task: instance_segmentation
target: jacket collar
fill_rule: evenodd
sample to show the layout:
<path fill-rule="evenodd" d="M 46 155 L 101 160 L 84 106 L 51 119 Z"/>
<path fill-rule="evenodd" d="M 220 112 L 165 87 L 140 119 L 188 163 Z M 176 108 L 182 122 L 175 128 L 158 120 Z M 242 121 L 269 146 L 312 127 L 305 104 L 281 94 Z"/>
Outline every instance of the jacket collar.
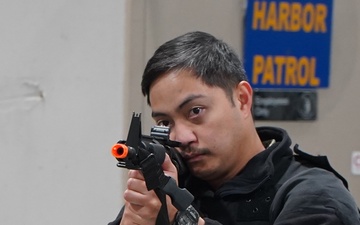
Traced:
<path fill-rule="evenodd" d="M 239 173 L 236 177 L 224 184 L 214 193 L 210 191 L 211 189 L 207 183 L 193 177 L 190 178 L 187 187 L 195 196 L 200 195 L 210 195 L 214 194 L 223 197 L 230 194 L 247 194 L 252 192 L 262 185 L 274 175 L 275 168 L 274 168 L 278 161 L 285 156 L 292 156 L 292 152 L 290 148 L 291 141 L 286 131 L 280 128 L 270 127 L 258 127 L 257 131 L 260 138 L 263 142 L 273 139 L 277 142 L 253 157 Z"/>

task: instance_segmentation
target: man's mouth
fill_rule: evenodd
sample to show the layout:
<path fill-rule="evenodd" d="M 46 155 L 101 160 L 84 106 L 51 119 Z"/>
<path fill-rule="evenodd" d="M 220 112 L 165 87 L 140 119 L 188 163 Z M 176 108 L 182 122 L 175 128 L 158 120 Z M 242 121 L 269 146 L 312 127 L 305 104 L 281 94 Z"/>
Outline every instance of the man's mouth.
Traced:
<path fill-rule="evenodd" d="M 183 156 L 186 162 L 190 163 L 194 163 L 199 161 L 202 160 L 203 156 L 204 158 L 204 154 L 187 154 Z"/>
<path fill-rule="evenodd" d="M 182 149 L 180 153 L 185 161 L 189 164 L 196 163 L 202 161 L 207 155 L 211 153 L 207 148 L 191 148 L 192 147 L 188 148 Z"/>

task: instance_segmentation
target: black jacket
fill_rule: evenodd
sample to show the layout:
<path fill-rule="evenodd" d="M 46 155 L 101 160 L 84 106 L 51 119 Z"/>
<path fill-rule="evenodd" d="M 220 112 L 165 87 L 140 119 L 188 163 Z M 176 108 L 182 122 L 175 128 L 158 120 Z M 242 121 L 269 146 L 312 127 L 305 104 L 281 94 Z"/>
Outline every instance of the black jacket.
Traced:
<path fill-rule="evenodd" d="M 193 204 L 205 220 L 207 225 L 217 225 L 221 224 L 228 225 L 306 225 L 360 225 L 360 217 L 355 201 L 347 189 L 347 182 L 329 166 L 326 157 L 315 157 L 302 152 L 295 147 L 295 155 L 291 148 L 291 141 L 285 130 L 272 127 L 261 127 L 256 129 L 263 143 L 268 140 L 275 139 L 276 143 L 252 158 L 238 175 L 214 192 L 206 183 L 193 177 L 188 178 L 185 186 L 195 197 Z M 116 220 L 108 225 L 118 225 L 121 217 L 121 211 Z"/>

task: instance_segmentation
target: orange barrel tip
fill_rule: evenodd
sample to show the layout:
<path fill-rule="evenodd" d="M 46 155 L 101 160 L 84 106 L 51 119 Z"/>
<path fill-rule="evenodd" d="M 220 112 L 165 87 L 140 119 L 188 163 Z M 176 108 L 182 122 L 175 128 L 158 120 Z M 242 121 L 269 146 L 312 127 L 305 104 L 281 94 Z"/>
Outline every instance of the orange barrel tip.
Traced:
<path fill-rule="evenodd" d="M 112 155 L 116 158 L 120 158 L 122 159 L 127 157 L 129 151 L 128 147 L 124 144 L 116 143 L 118 144 L 115 144 L 112 148 Z"/>

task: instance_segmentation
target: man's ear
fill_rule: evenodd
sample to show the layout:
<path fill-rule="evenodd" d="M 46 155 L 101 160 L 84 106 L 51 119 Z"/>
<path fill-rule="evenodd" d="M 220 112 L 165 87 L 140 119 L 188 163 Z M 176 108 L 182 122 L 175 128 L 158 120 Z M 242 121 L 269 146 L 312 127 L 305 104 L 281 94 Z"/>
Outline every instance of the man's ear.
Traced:
<path fill-rule="evenodd" d="M 236 99 L 240 104 L 240 110 L 244 111 L 244 112 L 246 116 L 249 115 L 251 116 L 251 112 L 253 97 L 253 91 L 251 85 L 246 81 L 240 81 L 235 90 L 236 98 Z"/>

